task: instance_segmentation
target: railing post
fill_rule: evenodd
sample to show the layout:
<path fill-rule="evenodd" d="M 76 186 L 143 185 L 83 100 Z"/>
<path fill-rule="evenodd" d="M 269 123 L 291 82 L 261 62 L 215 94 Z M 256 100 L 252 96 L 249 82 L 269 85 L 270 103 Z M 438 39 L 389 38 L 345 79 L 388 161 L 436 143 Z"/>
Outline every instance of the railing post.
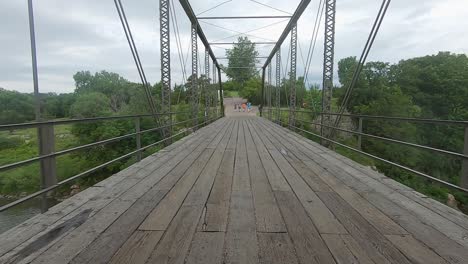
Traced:
<path fill-rule="evenodd" d="M 51 154 L 55 151 L 55 142 L 54 129 L 53 125 L 47 124 L 38 126 L 39 152 L 40 156 Z M 57 183 L 56 165 L 56 161 L 55 157 L 43 158 L 40 162 L 41 180 L 41 189 L 44 189 L 54 185 Z M 47 193 L 42 196 L 41 207 L 42 212 L 48 211 L 48 206 L 47 199 L 50 194 L 51 193 Z"/>
<path fill-rule="evenodd" d="M 460 185 L 464 188 L 468 188 L 468 159 L 465 159 L 465 157 L 462 161 L 462 171 Z M 464 155 L 468 155 L 468 125 L 465 125 L 464 138 L 464 147 L 463 151 Z"/>
<path fill-rule="evenodd" d="M 140 130 L 141 132 L 140 125 L 140 119 L 138 116 L 135 120 L 135 124 L 136 142 L 136 150 L 138 150 L 137 155 L 136 153 L 136 158 L 137 162 L 140 162 L 142 158 L 141 151 L 140 152 L 141 146 L 141 137 Z"/>
<path fill-rule="evenodd" d="M 361 117 L 359 117 L 358 122 L 358 132 L 361 133 L 362 133 L 363 123 L 363 118 Z M 357 145 L 358 143 L 358 149 L 361 149 L 362 145 L 362 136 L 360 135 L 358 135 L 358 140 Z"/>

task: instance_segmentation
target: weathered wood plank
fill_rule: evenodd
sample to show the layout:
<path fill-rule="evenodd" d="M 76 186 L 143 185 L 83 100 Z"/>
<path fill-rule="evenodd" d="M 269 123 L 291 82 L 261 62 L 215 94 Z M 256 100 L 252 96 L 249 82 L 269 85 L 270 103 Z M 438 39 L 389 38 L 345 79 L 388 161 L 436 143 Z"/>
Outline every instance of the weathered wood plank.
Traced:
<path fill-rule="evenodd" d="M 269 264 L 294 264 L 299 263 L 296 254 L 294 247 L 287 233 L 257 233 L 258 241 L 259 253 L 259 257 L 260 263 Z"/>
<path fill-rule="evenodd" d="M 137 181 L 127 179 L 134 178 L 144 172 L 143 170 L 136 170 L 132 166 L 110 177 L 102 183 L 98 183 L 96 186 L 105 186 L 105 189 L 90 188 L 59 204 L 51 208 L 44 214 L 33 218 L 3 234 L 0 235 L 0 240 L 2 243 L 0 250 L 0 255 L 4 255 L 7 251 L 9 256 L 14 255 L 36 241 L 36 239 L 50 232 L 71 218 L 90 208 L 94 211 L 90 212 L 90 217 L 101 208 L 110 202 L 112 197 L 115 197 L 133 183 L 134 185 Z M 186 143 L 203 139 L 200 134 L 196 137 L 190 136 Z M 49 246 L 61 237 L 55 237 L 49 240 L 49 244 L 44 246 Z M 164 162 L 159 159 L 152 163 L 158 165 Z M 165 156 L 160 159 L 170 159 L 170 156 Z M 221 127 L 225 120 L 216 125 Z M 3 260 L 8 259 L 8 256 L 3 256 Z"/>
<path fill-rule="evenodd" d="M 164 232 L 162 231 L 135 231 L 132 235 L 111 259 L 110 263 L 119 264 L 144 264 L 157 244 L 161 238 Z"/>
<path fill-rule="evenodd" d="M 281 153 L 276 149 L 270 151 L 270 156 L 274 159 L 281 171 L 304 207 L 320 233 L 325 233 L 346 234 L 347 232 L 343 226 L 339 222 L 336 218 L 297 172 L 285 158 L 288 154 L 283 152 Z M 273 142 L 274 138 L 264 130 L 262 140 Z M 282 146 L 276 142 L 272 144 L 277 148 L 282 148 Z M 261 129 L 256 129 L 259 134 Z M 328 188 L 327 190 L 332 190 Z"/>
<path fill-rule="evenodd" d="M 286 140 L 283 142 L 288 142 L 292 147 L 289 149 L 294 152 L 301 151 L 311 158 L 301 161 L 309 168 L 320 178 L 332 188 L 334 192 L 338 193 L 343 198 L 366 219 L 383 234 L 408 234 L 408 232 L 401 227 L 350 188 L 341 182 L 344 174 L 336 170 L 333 165 L 309 149 L 305 148 L 304 145 L 294 141 L 288 136 L 283 136 L 278 133 L 274 133 L 282 140 Z M 368 189 L 365 184 L 358 182 L 351 183 L 347 182 L 345 183 L 362 186 L 361 189 Z"/>
<path fill-rule="evenodd" d="M 151 256 L 148 262 L 167 263 L 183 263 L 187 254 L 197 225 L 207 200 L 223 156 L 223 153 L 230 137 L 231 132 L 229 125 L 226 130 L 221 133 L 222 139 L 215 145 L 210 145 L 215 147 L 214 153 L 206 163 L 197 180 L 186 197 L 181 208 L 177 213 L 173 220 L 170 224 L 165 235 L 160 242 Z M 214 150 L 208 148 L 204 151 Z M 186 224 L 189 220 L 192 224 Z M 195 170 L 192 165 L 191 170 Z M 178 241 L 182 239 L 186 241 Z"/>
<path fill-rule="evenodd" d="M 334 257 L 337 263 L 342 264 L 370 264 L 374 263 L 367 255 L 362 248 L 361 249 L 358 245 L 350 235 L 326 234 L 322 234 L 322 238 L 323 238 Z"/>
<path fill-rule="evenodd" d="M 160 242 L 147 260 L 147 263 L 184 263 L 186 254 L 191 244 L 191 239 L 198 223 L 197 219 L 200 217 L 201 212 L 201 208 L 197 206 L 182 206 L 169 227 L 168 228 Z"/>
<path fill-rule="evenodd" d="M 447 261 L 451 263 L 464 263 L 468 257 L 468 253 L 465 247 L 462 246 L 431 226 L 424 223 L 410 212 L 403 208 L 402 208 L 379 194 L 373 193 L 364 194 L 368 200 L 380 209 L 385 212 L 395 221 L 411 233 L 413 237 L 422 242 Z"/>
<path fill-rule="evenodd" d="M 257 238 L 255 234 L 256 230 L 255 213 L 253 204 L 253 200 L 250 183 L 250 177 L 246 151 L 244 129 L 245 120 L 240 119 L 235 120 L 239 122 L 238 133 L 238 138 L 236 146 L 236 152 L 233 182 L 227 232 L 225 240 L 224 257 L 224 263 L 258 263 L 258 255 Z"/>
<path fill-rule="evenodd" d="M 221 264 L 223 259 L 224 232 L 196 232 L 194 238 L 192 242 L 191 249 L 186 261 L 187 264 Z"/>
<path fill-rule="evenodd" d="M 285 179 L 280 170 L 270 155 L 266 147 L 261 139 L 255 129 L 251 129 L 251 134 L 258 153 L 264 168 L 269 181 L 271 187 L 273 191 L 291 191 L 291 188 Z M 254 120 L 249 123 L 249 128 L 253 128 Z"/>
<path fill-rule="evenodd" d="M 393 244 L 382 235 L 356 211 L 339 196 L 334 193 L 325 192 L 323 193 L 316 193 L 346 228 L 350 234 L 368 254 L 373 261 L 377 263 L 410 263 L 410 261 L 395 248 Z"/>
<path fill-rule="evenodd" d="M 247 154 L 249 165 L 249 173 L 251 177 L 251 181 L 253 198 L 255 213 L 257 228 L 257 232 L 286 232 L 286 228 L 269 183 L 265 171 L 258 155 L 257 150 L 247 125 L 244 125 L 244 132 L 246 143 Z"/>
<path fill-rule="evenodd" d="M 228 216 L 231 192 L 233 172 L 234 168 L 235 152 L 226 148 L 220 168 L 217 174 L 213 188 L 206 205 L 204 216 L 200 222 L 199 231 L 226 231 Z"/>
<path fill-rule="evenodd" d="M 331 254 L 306 212 L 297 198 L 292 192 L 274 191 L 274 193 L 283 216 L 287 227 L 288 233 L 294 245 L 298 259 L 302 263 L 335 263 L 335 262 Z"/>
<path fill-rule="evenodd" d="M 409 235 L 386 235 L 387 239 L 388 239 L 398 248 L 414 263 L 429 264 L 434 263 L 432 264 L 437 264 L 448 263 L 438 255 L 424 245 L 419 242 L 420 241 L 415 240 L 413 236 Z"/>

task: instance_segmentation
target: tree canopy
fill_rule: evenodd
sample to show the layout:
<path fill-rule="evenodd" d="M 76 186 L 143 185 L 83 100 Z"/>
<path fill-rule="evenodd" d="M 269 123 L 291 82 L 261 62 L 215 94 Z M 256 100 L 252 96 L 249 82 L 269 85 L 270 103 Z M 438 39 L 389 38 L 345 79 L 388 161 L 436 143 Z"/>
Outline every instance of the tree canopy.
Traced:
<path fill-rule="evenodd" d="M 226 51 L 226 55 L 228 59 L 228 66 L 226 69 L 226 73 L 228 77 L 236 83 L 242 88 L 247 81 L 258 76 L 256 65 L 257 62 L 258 52 L 256 49 L 255 44 L 250 41 L 247 37 L 239 37 L 236 44 L 234 44 L 232 48 Z M 235 68 L 237 67 L 244 67 L 242 68 Z"/>

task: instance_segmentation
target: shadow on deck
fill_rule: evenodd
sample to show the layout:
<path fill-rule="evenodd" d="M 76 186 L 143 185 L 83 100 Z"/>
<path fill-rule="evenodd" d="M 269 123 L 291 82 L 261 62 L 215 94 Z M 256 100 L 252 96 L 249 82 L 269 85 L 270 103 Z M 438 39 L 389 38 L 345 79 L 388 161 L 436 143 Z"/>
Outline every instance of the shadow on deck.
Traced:
<path fill-rule="evenodd" d="M 258 117 L 223 118 L 52 208 L 46 213 L 35 217 L 0 236 L 0 263 L 185 263 L 343 263 L 466 263 L 468 259 L 468 217 L 415 191 L 277 125 Z"/>

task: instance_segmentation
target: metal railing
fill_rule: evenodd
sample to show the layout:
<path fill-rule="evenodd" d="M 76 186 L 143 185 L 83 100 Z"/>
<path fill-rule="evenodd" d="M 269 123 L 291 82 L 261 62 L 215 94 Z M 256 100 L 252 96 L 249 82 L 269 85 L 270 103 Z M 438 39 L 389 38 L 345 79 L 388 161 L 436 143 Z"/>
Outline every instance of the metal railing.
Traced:
<path fill-rule="evenodd" d="M 0 172 L 6 171 L 36 162 L 47 162 L 49 166 L 45 166 L 45 170 L 41 170 L 41 175 L 49 184 L 42 183 L 41 190 L 38 191 L 0 207 L 0 212 L 4 211 L 25 202 L 42 195 L 42 212 L 46 211 L 48 208 L 46 201 L 46 194 L 58 188 L 75 180 L 88 175 L 113 163 L 117 162 L 135 155 L 137 162 L 141 160 L 141 155 L 144 150 L 166 142 L 185 134 L 199 127 L 210 123 L 218 119 L 224 115 L 213 113 L 215 117 L 207 118 L 199 116 L 193 118 L 163 126 L 142 130 L 141 131 L 140 122 L 142 118 L 155 116 L 150 114 L 101 117 L 77 119 L 59 120 L 55 120 L 6 125 L 0 125 L 0 131 L 7 130 L 13 130 L 29 128 L 38 128 L 38 137 L 42 137 L 42 145 L 46 144 L 49 152 L 36 157 L 21 161 L 0 166 Z M 135 132 L 67 149 L 59 151 L 53 151 L 55 147 L 55 143 L 54 126 L 58 125 L 82 123 L 87 122 L 96 122 L 114 120 L 133 120 L 135 121 Z M 124 140 L 124 139 L 135 137 L 135 150 L 111 160 L 68 178 L 56 183 L 56 165 L 55 158 L 62 155 L 90 148 Z M 180 125 L 194 121 L 196 119 L 203 120 L 193 127 L 186 127 L 182 131 L 165 138 L 142 147 L 141 144 L 141 135 L 150 132 L 154 132 L 170 126 L 171 128 Z M 190 111 L 165 113 L 172 121 L 173 115 L 182 114 L 192 115 Z M 44 130 L 49 131 L 44 134 Z"/>
<path fill-rule="evenodd" d="M 357 131 L 323 124 L 316 122 L 296 118 L 295 120 L 303 124 L 310 124 L 351 134 L 357 135 L 357 148 L 352 147 L 322 135 L 307 130 L 292 124 L 291 128 L 319 138 L 328 142 L 345 148 L 385 163 L 397 167 L 406 171 L 454 189 L 468 193 L 468 121 L 452 120 L 445 120 L 418 118 L 380 116 L 349 114 L 343 114 L 342 116 L 358 119 Z M 437 153 L 446 155 L 461 160 L 462 164 L 461 175 L 461 186 L 442 180 L 438 178 L 416 170 L 369 153 L 362 150 L 362 137 L 366 137 L 378 140 L 415 148 L 430 151 Z M 442 149 L 431 147 L 409 142 L 371 134 L 363 133 L 363 121 L 366 119 L 374 120 L 401 121 L 415 123 L 421 123 L 441 125 L 455 125 L 464 127 L 464 144 L 463 153 L 460 153 Z M 326 115 L 335 116 L 341 115 L 338 113 L 329 113 L 300 110 L 294 112 L 310 114 L 322 117 Z M 279 122 L 282 125 L 289 124 L 281 118 L 278 120 L 271 120 Z M 289 109 L 279 109 L 280 112 L 289 112 Z M 278 109 L 270 108 L 274 111 L 278 111 Z M 270 110 L 268 107 L 266 110 Z"/>

